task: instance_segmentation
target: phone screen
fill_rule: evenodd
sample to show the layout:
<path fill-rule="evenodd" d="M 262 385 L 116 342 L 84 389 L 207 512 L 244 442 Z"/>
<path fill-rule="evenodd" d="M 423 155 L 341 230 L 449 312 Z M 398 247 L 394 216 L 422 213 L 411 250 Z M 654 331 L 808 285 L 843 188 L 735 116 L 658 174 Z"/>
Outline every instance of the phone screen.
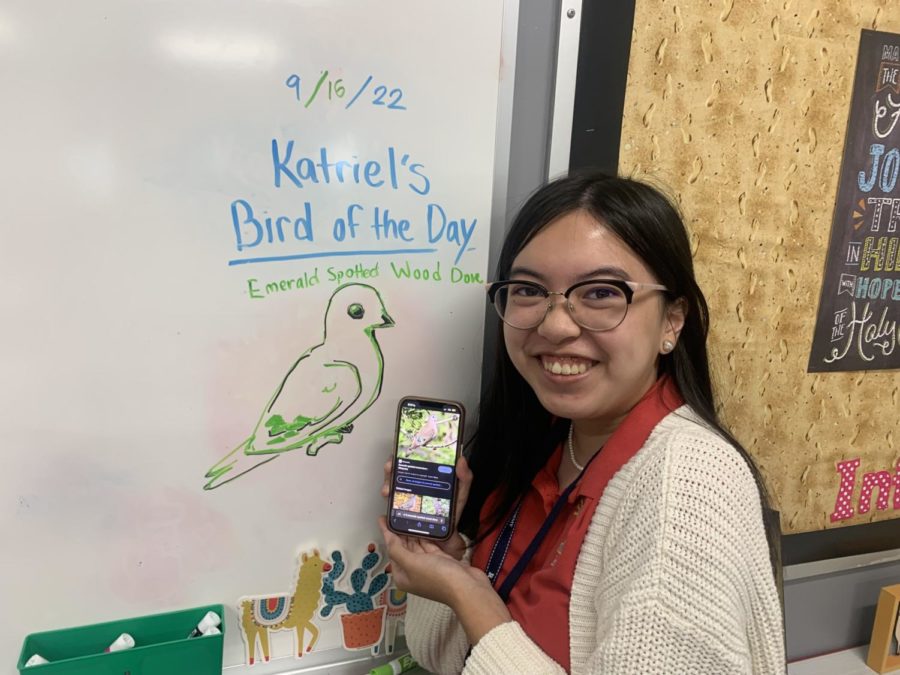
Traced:
<path fill-rule="evenodd" d="M 394 457 L 388 518 L 391 529 L 395 532 L 437 539 L 447 539 L 452 533 L 456 480 L 455 467 L 462 441 L 464 411 L 459 403 L 418 398 L 404 398 L 399 405 L 395 456 Z"/>

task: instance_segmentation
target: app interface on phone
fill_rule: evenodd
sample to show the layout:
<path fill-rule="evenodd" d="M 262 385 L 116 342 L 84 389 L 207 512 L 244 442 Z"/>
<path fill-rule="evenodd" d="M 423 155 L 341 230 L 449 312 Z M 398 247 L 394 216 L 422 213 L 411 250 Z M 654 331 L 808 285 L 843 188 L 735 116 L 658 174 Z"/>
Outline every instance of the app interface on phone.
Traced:
<path fill-rule="evenodd" d="M 407 400 L 401 406 L 395 463 L 394 488 L 391 509 L 391 524 L 394 529 L 419 535 L 446 538 L 451 526 L 451 499 L 455 482 L 455 467 L 457 448 L 459 443 L 460 411 L 456 405 L 423 401 Z"/>

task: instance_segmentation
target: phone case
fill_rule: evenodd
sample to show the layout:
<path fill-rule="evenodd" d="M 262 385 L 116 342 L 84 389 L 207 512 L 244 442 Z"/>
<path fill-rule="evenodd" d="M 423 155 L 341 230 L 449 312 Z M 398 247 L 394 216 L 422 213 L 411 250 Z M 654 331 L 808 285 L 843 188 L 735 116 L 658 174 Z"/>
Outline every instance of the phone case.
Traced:
<path fill-rule="evenodd" d="M 406 395 L 398 404 L 395 431 L 392 441 L 394 447 L 387 518 L 388 529 L 400 535 L 421 537 L 434 541 L 446 541 L 453 534 L 457 492 L 455 466 L 461 453 L 465 419 L 465 407 L 458 401 Z M 404 410 L 428 410 L 428 416 L 413 423 L 404 425 Z M 421 494 L 441 492 L 437 486 L 448 476 L 453 478 L 450 496 L 445 499 L 439 494 Z M 403 514 L 402 518 L 410 523 L 411 531 L 395 528 L 393 515 L 395 510 Z M 398 481 L 405 480 L 408 485 L 418 482 L 420 489 L 414 492 L 397 491 Z M 418 467 L 418 471 L 402 472 L 401 464 Z M 446 441 L 452 435 L 452 455 L 446 451 L 449 445 Z M 409 409 L 408 402 L 426 404 Z M 456 412 L 445 411 L 441 407 L 456 407 Z M 458 422 L 452 419 L 453 414 L 458 414 Z M 416 519 L 415 513 L 422 514 Z"/>

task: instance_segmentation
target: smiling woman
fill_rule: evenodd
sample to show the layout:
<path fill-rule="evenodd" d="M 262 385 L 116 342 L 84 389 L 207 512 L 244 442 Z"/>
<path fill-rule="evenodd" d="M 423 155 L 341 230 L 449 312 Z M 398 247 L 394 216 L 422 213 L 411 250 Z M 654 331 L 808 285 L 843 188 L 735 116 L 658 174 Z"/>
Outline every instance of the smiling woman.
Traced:
<path fill-rule="evenodd" d="M 560 303 L 550 305 L 540 321 L 526 327 L 516 325 L 509 318 L 512 307 L 506 306 L 504 338 L 507 352 L 518 373 L 526 380 L 545 409 L 560 417 L 581 422 L 575 430 L 585 450 L 599 447 L 657 379 L 658 361 L 665 340 L 675 343 L 684 321 L 684 300 L 666 302 L 662 294 L 665 290 L 642 261 L 616 235 L 587 211 L 579 209 L 557 218 L 534 235 L 515 257 L 509 274 L 516 279 L 540 281 L 558 289 L 572 286 Z M 624 282 L 637 282 L 637 294 Z"/>
<path fill-rule="evenodd" d="M 776 527 L 759 474 L 747 454 L 716 418 L 707 354 L 708 315 L 705 299 L 695 280 L 687 234 L 678 212 L 660 192 L 637 181 L 593 174 L 562 178 L 538 190 L 522 209 L 509 231 L 488 296 L 504 326 L 495 375 L 481 406 L 476 434 L 458 470 L 462 508 L 457 535 L 441 546 L 384 532 L 398 587 L 409 591 L 408 641 L 417 660 L 434 672 L 499 673 L 784 673 L 783 625 L 772 550 Z"/>

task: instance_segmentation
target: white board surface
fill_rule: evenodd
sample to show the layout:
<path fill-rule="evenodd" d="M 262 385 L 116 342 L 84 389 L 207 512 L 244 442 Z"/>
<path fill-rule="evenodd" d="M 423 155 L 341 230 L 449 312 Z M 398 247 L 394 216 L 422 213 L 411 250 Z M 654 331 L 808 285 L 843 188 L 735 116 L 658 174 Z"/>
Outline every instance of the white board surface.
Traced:
<path fill-rule="evenodd" d="M 225 664 L 244 660 L 235 604 L 242 595 L 288 592 L 294 583 L 295 557 L 301 550 L 342 548 L 356 565 L 369 541 L 379 541 L 374 518 L 385 509 L 379 494 L 382 465 L 389 453 L 397 401 L 406 393 L 454 398 L 474 409 L 480 382 L 481 349 L 501 60 L 502 1 L 228 0 L 44 2 L 13 0 L 0 6 L 0 149 L 0 186 L 4 203 L 0 252 L 0 408 L 3 412 L 0 529 L 4 542 L 0 563 L 0 670 L 10 670 L 26 633 L 221 602 L 229 608 Z M 301 446 L 214 490 L 203 490 L 207 470 L 250 437 L 283 381 L 295 402 L 321 407 L 323 390 L 337 385 L 345 403 L 355 396 L 352 427 L 310 457 Z M 319 621 L 323 637 L 306 664 L 344 658 L 337 621 Z M 340 376 L 298 358 L 323 341 L 326 308 L 334 294 L 325 344 L 317 353 L 355 364 Z M 334 293 L 347 281 L 361 285 Z"/>

